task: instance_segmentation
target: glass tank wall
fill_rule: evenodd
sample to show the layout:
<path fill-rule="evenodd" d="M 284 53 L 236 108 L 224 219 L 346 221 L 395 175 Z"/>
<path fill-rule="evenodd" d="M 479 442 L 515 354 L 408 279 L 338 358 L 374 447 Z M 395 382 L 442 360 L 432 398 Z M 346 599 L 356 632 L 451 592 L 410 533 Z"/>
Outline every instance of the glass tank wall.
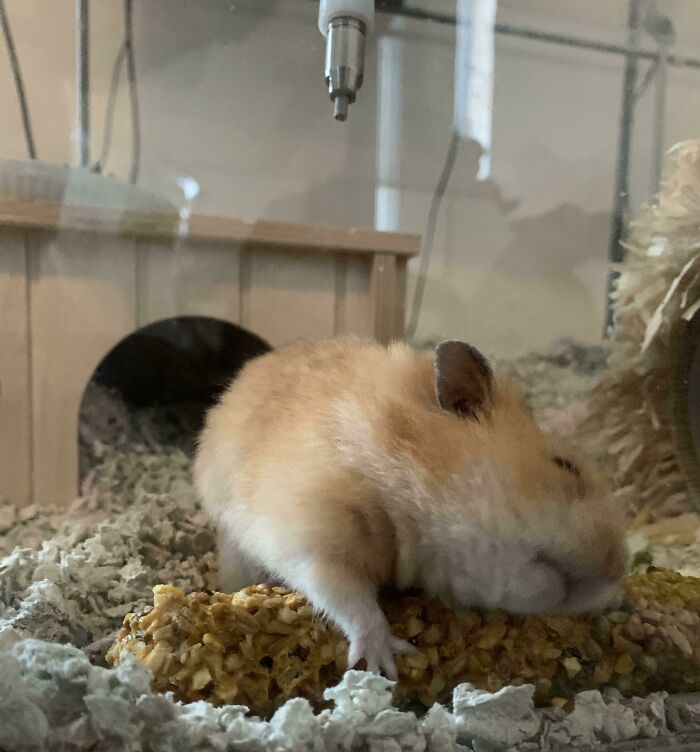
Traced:
<path fill-rule="evenodd" d="M 164 748 L 172 737 L 195 748 L 306 748 L 322 741 L 380 749 L 512 748 L 624 741 L 686 731 L 698 739 L 697 701 L 660 694 L 700 690 L 700 491 L 700 0 L 378 0 L 372 29 L 367 0 L 132 0 L 0 0 L 0 693 L 23 711 L 0 714 L 0 749 Z M 455 338 L 430 352 L 328 344 L 277 350 L 292 340 L 338 335 L 428 347 Z M 315 704 L 337 683 L 332 714 L 295 702 L 268 724 L 216 703 L 243 705 L 265 717 L 299 694 Z M 244 366 L 247 372 L 203 433 L 205 414 Z M 400 677 L 395 693 L 378 677 L 345 673 L 348 662 Z M 515 373 L 531 409 L 489 366 Z M 319 24 L 319 8 L 341 5 L 355 14 Z M 424 589 L 377 600 L 381 586 Z M 193 706 L 145 696 L 165 688 Z"/>
<path fill-rule="evenodd" d="M 77 110 L 76 3 L 6 0 L 5 5 L 21 67 L 38 159 L 51 163 L 76 165 L 81 161 L 125 182 L 131 177 L 161 200 L 205 214 L 425 233 L 429 205 L 447 155 L 453 121 L 456 3 L 448 1 L 381 2 L 374 35 L 367 42 L 365 81 L 345 123 L 334 122 L 323 81 L 324 41 L 317 28 L 318 4 L 309 0 L 247 0 L 194 3 L 177 0 L 134 1 L 132 23 L 137 112 L 130 108 L 128 56 L 123 49 L 124 3 L 110 0 L 90 4 L 86 82 L 88 131 L 81 140 Z M 677 141 L 694 135 L 700 112 L 697 59 L 698 5 L 692 0 L 637 3 L 638 31 L 629 31 L 630 3 L 598 1 L 501 0 L 498 4 L 492 87 L 492 107 L 485 126 L 491 146 L 489 175 L 477 180 L 479 145 L 469 137 L 461 141 L 437 223 L 434 245 L 416 339 L 462 336 L 500 354 L 512 355 L 564 335 L 595 342 L 602 334 L 612 215 L 622 208 L 615 200 L 616 188 L 623 187 L 627 215 L 634 215 L 656 186 L 659 154 Z M 6 59 L 0 70 L 0 95 L 4 114 L 0 127 L 0 154 L 21 160 L 27 156 L 13 77 Z M 415 260 L 409 266 L 408 304 L 419 265 Z M 632 46 L 644 52 L 636 58 L 623 55 Z M 625 79 L 635 87 L 625 94 Z"/>

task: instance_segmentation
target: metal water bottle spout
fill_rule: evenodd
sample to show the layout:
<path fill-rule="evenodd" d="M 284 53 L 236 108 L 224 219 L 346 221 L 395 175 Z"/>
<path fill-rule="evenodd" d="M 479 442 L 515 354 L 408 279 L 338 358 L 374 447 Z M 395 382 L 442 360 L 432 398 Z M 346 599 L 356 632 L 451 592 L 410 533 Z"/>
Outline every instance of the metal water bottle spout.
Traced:
<path fill-rule="evenodd" d="M 363 82 L 366 38 L 372 32 L 374 21 L 374 0 L 321 0 L 319 11 L 319 29 L 326 38 L 325 79 L 333 106 L 334 118 L 339 121 L 344 121 L 347 117 L 349 105 L 353 103 Z"/>

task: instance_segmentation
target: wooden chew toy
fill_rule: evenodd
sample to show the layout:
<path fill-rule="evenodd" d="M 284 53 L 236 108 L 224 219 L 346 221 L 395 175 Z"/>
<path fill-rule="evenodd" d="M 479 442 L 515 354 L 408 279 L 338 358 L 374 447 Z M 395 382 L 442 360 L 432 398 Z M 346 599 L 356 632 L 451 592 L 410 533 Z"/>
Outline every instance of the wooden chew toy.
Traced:
<path fill-rule="evenodd" d="M 577 691 L 614 686 L 626 695 L 645 695 L 654 690 L 677 692 L 700 690 L 700 578 L 686 577 L 672 571 L 653 569 L 625 578 L 622 597 L 616 608 L 599 614 L 527 616 L 472 610 L 460 615 L 424 595 L 390 594 L 382 602 L 395 636 L 410 640 L 417 648 L 415 655 L 397 656 L 399 672 L 396 701 L 400 707 L 418 702 L 426 706 L 447 699 L 455 686 L 466 681 L 492 692 L 507 684 L 534 683 L 538 703 L 564 705 Z M 255 714 L 268 715 L 291 697 L 302 696 L 321 705 L 324 689 L 338 682 L 346 668 L 347 643 L 340 633 L 317 618 L 303 596 L 277 587 L 254 586 L 233 594 L 185 593 L 169 584 L 154 587 L 154 605 L 137 614 L 129 613 L 106 659 L 114 666 L 131 652 L 154 672 L 153 689 L 174 692 L 176 699 L 187 701 L 206 699 L 217 705 L 229 703 L 247 705 Z"/>

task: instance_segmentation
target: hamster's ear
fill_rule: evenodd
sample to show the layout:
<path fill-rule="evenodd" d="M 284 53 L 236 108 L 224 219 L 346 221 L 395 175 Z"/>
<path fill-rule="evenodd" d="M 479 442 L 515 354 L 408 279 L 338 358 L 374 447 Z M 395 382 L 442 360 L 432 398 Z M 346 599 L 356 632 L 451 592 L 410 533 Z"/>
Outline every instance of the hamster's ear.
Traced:
<path fill-rule="evenodd" d="M 478 414 L 488 409 L 492 396 L 493 372 L 486 358 L 475 348 L 461 341 L 446 341 L 439 344 L 435 351 L 434 359 L 436 396 L 441 407 L 447 411 L 473 419 L 478 419 Z"/>

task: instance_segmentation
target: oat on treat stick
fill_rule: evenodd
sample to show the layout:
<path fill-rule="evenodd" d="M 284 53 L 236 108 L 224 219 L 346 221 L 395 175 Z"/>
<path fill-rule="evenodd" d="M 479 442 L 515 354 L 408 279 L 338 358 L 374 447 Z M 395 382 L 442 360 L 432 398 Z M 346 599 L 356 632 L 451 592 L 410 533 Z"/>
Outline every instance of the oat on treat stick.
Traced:
<path fill-rule="evenodd" d="M 454 686 L 465 681 L 492 691 L 509 684 L 534 683 L 538 702 L 561 704 L 581 690 L 614 686 L 626 695 L 645 695 L 654 690 L 677 692 L 700 690 L 700 578 L 685 577 L 667 570 L 652 570 L 625 578 L 622 598 L 615 609 L 602 614 L 529 616 L 471 610 L 460 615 L 424 595 L 388 595 L 382 603 L 396 636 L 409 640 L 418 648 L 414 655 L 396 656 L 400 675 L 395 699 L 400 707 L 417 701 L 427 706 L 447 698 Z M 174 692 L 177 699 L 188 701 L 206 699 L 215 704 L 245 704 L 258 714 L 267 715 L 291 697 L 302 696 L 320 705 L 324 689 L 338 682 L 346 667 L 347 643 L 340 633 L 317 618 L 303 596 L 277 587 L 254 586 L 233 594 L 186 594 L 171 585 L 154 587 L 154 606 L 138 614 L 128 614 L 107 659 L 113 666 L 131 652 L 154 672 L 154 689 Z"/>

